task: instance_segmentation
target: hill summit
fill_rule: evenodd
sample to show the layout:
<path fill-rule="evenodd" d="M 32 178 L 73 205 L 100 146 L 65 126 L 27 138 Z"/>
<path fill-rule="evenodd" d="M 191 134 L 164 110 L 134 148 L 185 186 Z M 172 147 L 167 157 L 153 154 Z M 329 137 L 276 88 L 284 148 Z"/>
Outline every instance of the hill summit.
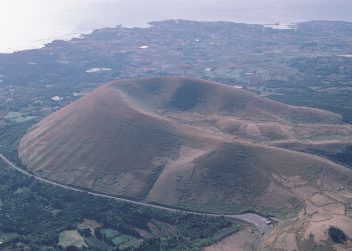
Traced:
<path fill-rule="evenodd" d="M 65 184 L 69 184 L 108 194 L 130 197 L 139 200 L 211 212 L 235 213 L 247 209 L 265 210 L 269 208 L 280 210 L 293 211 L 302 206 L 302 202 L 296 196 L 294 190 L 306 186 L 319 189 L 350 180 L 350 171 L 341 166 L 316 156 L 284 149 L 278 146 L 296 143 L 311 145 L 324 145 L 329 143 L 323 135 L 331 137 L 333 130 L 340 137 L 330 139 L 337 143 L 341 140 L 350 140 L 350 126 L 341 124 L 341 116 L 331 112 L 312 108 L 291 106 L 264 98 L 247 91 L 218 83 L 191 78 L 177 77 L 161 77 L 135 80 L 123 80 L 105 84 L 71 104 L 48 116 L 28 131 L 20 142 L 19 153 L 24 164 L 36 174 Z"/>

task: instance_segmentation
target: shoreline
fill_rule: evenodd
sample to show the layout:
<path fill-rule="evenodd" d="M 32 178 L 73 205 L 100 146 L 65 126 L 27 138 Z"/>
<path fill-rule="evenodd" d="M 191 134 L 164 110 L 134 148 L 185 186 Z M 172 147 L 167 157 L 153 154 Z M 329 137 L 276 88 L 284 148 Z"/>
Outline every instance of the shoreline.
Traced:
<path fill-rule="evenodd" d="M 337 22 L 352 23 L 352 21 L 347 21 L 339 20 L 341 21 L 333 20 L 309 20 L 294 22 L 268 22 L 256 23 L 236 21 L 226 21 L 220 20 L 216 21 L 208 20 L 210 21 L 199 20 L 177 19 L 165 19 L 161 20 L 151 21 L 143 25 L 139 26 L 134 26 L 124 25 L 118 24 L 113 27 L 105 26 L 107 27 L 94 28 L 84 31 L 83 29 L 81 32 L 68 34 L 60 36 L 48 38 L 39 39 L 31 42 L 27 45 L 22 47 L 8 48 L 0 49 L 0 55 L 8 55 L 20 52 L 32 50 L 42 49 L 47 45 L 55 41 L 70 41 L 73 39 L 80 39 L 91 34 L 96 31 L 106 29 L 115 29 L 121 27 L 121 28 L 132 29 L 132 28 L 145 29 L 152 27 L 156 23 L 164 22 L 173 20 L 174 21 L 179 21 L 202 22 L 211 22 L 209 23 L 217 22 L 221 22 L 238 24 L 253 25 L 259 25 L 269 29 L 280 30 L 289 30 L 294 29 L 293 27 L 298 24 L 318 21 L 329 22 Z"/>

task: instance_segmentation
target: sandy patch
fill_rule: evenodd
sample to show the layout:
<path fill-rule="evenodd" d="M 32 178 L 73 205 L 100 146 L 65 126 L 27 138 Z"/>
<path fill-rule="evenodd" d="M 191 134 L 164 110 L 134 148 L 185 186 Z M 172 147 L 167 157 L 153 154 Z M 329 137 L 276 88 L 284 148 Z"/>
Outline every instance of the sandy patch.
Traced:
<path fill-rule="evenodd" d="M 341 196 L 338 194 L 334 192 L 329 191 L 325 191 L 324 194 L 332 199 L 332 200 L 337 201 L 341 203 L 345 204 L 349 202 L 349 199 L 346 198 Z"/>
<path fill-rule="evenodd" d="M 345 213 L 345 206 L 341 203 L 331 203 L 333 204 L 329 204 L 322 207 L 323 210 L 333 214 L 342 215 L 346 214 Z"/>
<path fill-rule="evenodd" d="M 313 214 L 311 220 L 311 222 L 317 222 L 329 220 L 333 218 L 330 214 L 322 212 L 318 212 L 318 213 Z"/>
<path fill-rule="evenodd" d="M 338 195 L 339 195 L 343 197 L 348 199 L 352 199 L 352 192 L 345 190 L 340 190 L 342 191 L 338 191 Z"/>
<path fill-rule="evenodd" d="M 311 198 L 310 201 L 316 206 L 320 207 L 325 205 L 330 204 L 335 202 L 334 200 L 325 195 L 318 194 L 314 194 Z"/>
<path fill-rule="evenodd" d="M 317 206 L 314 205 L 308 201 L 306 201 L 306 205 L 305 212 L 308 216 L 312 216 L 314 214 L 318 212 L 318 210 Z"/>

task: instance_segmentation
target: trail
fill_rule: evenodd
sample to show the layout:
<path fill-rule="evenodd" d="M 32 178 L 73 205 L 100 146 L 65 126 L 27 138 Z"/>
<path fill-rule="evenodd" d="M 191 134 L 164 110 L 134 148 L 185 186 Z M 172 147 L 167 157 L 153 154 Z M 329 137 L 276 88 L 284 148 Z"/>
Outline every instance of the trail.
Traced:
<path fill-rule="evenodd" d="M 224 217 L 229 219 L 233 219 L 245 222 L 255 226 L 259 232 L 261 237 L 264 233 L 268 232 L 272 229 L 272 225 L 267 225 L 267 220 L 266 218 L 256 214 L 250 213 L 231 215 L 226 215 L 207 213 L 196 212 L 194 211 L 177 209 L 165 206 L 151 204 L 147 203 L 119 197 L 100 193 L 89 191 L 82 189 L 63 184 L 50 180 L 44 178 L 31 173 L 17 166 L 3 155 L 0 152 L 0 158 L 7 166 L 16 171 L 24 175 L 35 179 L 39 181 L 58 187 L 76 192 L 80 192 L 92 195 L 98 197 L 111 199 L 122 202 L 128 203 L 145 207 L 163 210 L 170 212 L 179 213 L 193 214 L 194 215 L 216 217 Z"/>

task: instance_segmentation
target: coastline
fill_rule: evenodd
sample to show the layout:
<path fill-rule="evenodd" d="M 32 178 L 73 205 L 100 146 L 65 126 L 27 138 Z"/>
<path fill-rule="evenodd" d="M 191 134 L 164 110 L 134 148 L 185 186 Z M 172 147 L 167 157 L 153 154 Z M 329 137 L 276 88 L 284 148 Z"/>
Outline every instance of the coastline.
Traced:
<path fill-rule="evenodd" d="M 93 32 L 105 29 L 115 29 L 119 27 L 128 29 L 135 28 L 143 29 L 144 28 L 149 28 L 156 23 L 166 22 L 171 20 L 178 21 L 205 22 L 213 23 L 214 22 L 220 22 L 240 24 L 251 25 L 259 25 L 269 29 L 280 30 L 289 30 L 293 29 L 298 24 L 312 22 L 316 21 L 333 22 L 341 22 L 352 23 L 352 21 L 348 21 L 326 20 L 307 20 L 295 22 L 257 22 L 259 23 L 252 22 L 230 21 L 226 21 L 220 20 L 216 21 L 212 20 L 206 21 L 202 20 L 180 19 L 165 19 L 163 20 L 150 21 L 145 24 L 138 26 L 124 25 L 118 24 L 112 27 L 110 26 L 96 27 L 98 28 L 92 27 L 92 28 L 62 35 L 55 36 L 50 38 L 44 38 L 40 39 L 30 42 L 26 45 L 21 46 L 17 47 L 0 48 L 0 55 L 5 54 L 11 54 L 24 51 L 40 49 L 51 43 L 55 41 L 69 41 L 73 39 L 80 39 L 92 34 Z"/>

